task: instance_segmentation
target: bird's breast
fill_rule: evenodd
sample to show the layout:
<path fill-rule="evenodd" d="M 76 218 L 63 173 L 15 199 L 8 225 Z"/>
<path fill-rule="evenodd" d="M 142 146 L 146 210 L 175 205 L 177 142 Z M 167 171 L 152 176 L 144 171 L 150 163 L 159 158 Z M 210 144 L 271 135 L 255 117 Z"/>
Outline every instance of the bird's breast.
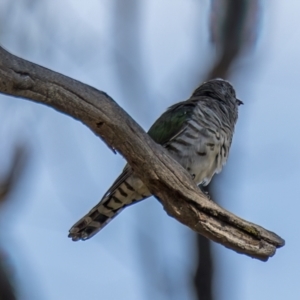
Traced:
<path fill-rule="evenodd" d="M 219 130 L 208 128 L 192 120 L 181 134 L 174 139 L 167 148 L 172 156 L 191 174 L 197 184 L 207 185 L 215 173 L 219 173 L 226 161 L 228 152 L 226 145 L 226 136 Z"/>

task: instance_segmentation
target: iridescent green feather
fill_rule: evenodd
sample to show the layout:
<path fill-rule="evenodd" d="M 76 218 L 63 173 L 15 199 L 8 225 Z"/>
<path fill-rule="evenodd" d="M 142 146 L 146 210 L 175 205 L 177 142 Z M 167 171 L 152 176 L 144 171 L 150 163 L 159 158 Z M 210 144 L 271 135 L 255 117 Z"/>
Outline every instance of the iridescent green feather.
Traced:
<path fill-rule="evenodd" d="M 151 127 L 148 132 L 149 136 L 157 143 L 163 145 L 167 143 L 175 136 L 180 132 L 186 123 L 186 121 L 190 119 L 196 104 L 196 102 L 192 101 L 185 101 L 176 104 L 172 106 L 164 113 L 163 113 Z"/>

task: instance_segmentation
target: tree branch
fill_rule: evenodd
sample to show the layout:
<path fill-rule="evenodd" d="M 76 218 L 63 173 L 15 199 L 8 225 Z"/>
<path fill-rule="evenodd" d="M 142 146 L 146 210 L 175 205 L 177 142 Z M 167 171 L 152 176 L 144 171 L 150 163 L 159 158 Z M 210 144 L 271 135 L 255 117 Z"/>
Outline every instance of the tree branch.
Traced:
<path fill-rule="evenodd" d="M 83 122 L 111 148 L 121 153 L 150 190 L 162 203 L 167 213 L 195 231 L 233 250 L 264 261 L 275 254 L 276 248 L 284 246 L 284 240 L 275 234 L 259 226 L 244 220 L 223 209 L 213 202 L 208 200 L 191 179 L 189 174 L 175 160 L 170 157 L 164 148 L 154 142 L 142 129 L 123 109 L 118 106 L 114 100 L 105 93 L 82 83 L 12 55 L 0 47 L 0 92 L 10 95 L 29 99 L 52 107 Z"/>

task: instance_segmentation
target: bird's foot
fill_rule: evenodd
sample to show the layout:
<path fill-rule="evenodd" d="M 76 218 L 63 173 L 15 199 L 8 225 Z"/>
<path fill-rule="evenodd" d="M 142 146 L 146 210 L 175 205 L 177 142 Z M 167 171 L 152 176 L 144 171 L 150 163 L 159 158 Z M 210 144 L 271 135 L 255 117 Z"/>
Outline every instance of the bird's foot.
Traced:
<path fill-rule="evenodd" d="M 204 193 L 206 197 L 210 200 L 212 200 L 211 196 L 210 195 L 208 190 L 207 189 L 207 188 L 200 184 L 199 187 L 202 192 L 203 193 Z"/>

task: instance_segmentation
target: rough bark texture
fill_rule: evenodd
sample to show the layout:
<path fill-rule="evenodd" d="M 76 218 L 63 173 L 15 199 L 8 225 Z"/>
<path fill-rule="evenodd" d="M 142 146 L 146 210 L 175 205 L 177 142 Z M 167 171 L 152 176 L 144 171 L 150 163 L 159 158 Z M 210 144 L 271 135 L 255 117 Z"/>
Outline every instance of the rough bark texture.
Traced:
<path fill-rule="evenodd" d="M 276 248 L 284 246 L 284 240 L 275 234 L 259 226 L 244 220 L 223 209 L 213 202 L 208 200 L 191 179 L 188 173 L 174 160 L 168 154 L 160 145 L 156 144 L 124 110 L 118 106 L 114 100 L 105 93 L 82 83 L 12 55 L 0 47 L 0 92 L 10 95 L 29 99 L 52 107 L 83 122 L 112 149 L 121 153 L 151 191 L 162 203 L 167 213 L 192 229 L 208 238 L 240 253 L 265 261 L 275 254 Z"/>

